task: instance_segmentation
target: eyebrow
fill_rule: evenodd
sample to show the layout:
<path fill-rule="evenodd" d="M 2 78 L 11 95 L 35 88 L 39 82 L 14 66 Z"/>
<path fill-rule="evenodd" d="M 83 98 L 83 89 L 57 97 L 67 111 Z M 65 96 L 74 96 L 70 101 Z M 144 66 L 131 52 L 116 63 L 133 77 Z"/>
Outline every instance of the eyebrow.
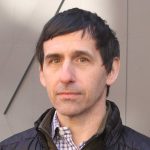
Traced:
<path fill-rule="evenodd" d="M 85 56 L 91 58 L 92 59 L 93 58 L 91 54 L 89 52 L 81 50 L 76 50 L 72 53 L 74 54 L 71 54 L 72 59 L 73 58 L 81 56 Z M 63 57 L 63 54 L 59 53 L 51 53 L 53 54 L 48 54 L 43 58 L 46 60 L 53 58 L 59 57 Z"/>
<path fill-rule="evenodd" d="M 63 57 L 62 54 L 54 53 L 52 54 L 47 54 L 44 58 L 44 60 L 48 60 L 52 58 L 61 57 Z"/>
<path fill-rule="evenodd" d="M 74 57 L 83 56 L 81 55 L 86 56 L 92 59 L 93 58 L 91 54 L 87 51 L 78 50 L 73 53 L 73 57 Z"/>

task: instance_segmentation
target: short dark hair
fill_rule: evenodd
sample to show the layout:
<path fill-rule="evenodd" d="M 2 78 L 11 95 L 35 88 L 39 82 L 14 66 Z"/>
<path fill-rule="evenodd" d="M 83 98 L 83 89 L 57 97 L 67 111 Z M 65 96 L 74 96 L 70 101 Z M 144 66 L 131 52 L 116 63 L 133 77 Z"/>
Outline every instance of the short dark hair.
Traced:
<path fill-rule="evenodd" d="M 74 8 L 67 10 L 56 15 L 49 20 L 45 25 L 36 46 L 36 55 L 41 66 L 42 67 L 43 67 L 44 57 L 43 44 L 44 42 L 57 36 L 63 35 L 77 31 L 82 30 L 83 30 L 83 36 L 82 34 L 83 37 L 86 31 L 87 31 L 96 42 L 96 48 L 100 50 L 99 51 L 103 61 L 103 64 L 105 67 L 108 74 L 112 69 L 112 64 L 115 57 L 120 57 L 119 43 L 114 31 L 111 30 L 108 24 L 106 24 L 105 20 L 104 20 L 95 13 L 77 8 Z M 109 90 L 109 86 L 107 86 L 107 95 L 108 97 Z"/>

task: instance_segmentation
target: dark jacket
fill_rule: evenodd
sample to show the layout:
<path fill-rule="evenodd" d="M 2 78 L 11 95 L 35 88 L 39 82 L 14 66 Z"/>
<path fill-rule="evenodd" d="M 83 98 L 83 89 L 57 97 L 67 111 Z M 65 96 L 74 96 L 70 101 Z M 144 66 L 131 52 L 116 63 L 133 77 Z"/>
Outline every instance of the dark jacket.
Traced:
<path fill-rule="evenodd" d="M 120 118 L 120 114 L 118 109 L 116 105 L 113 103 L 109 101 L 110 109 L 106 123 L 105 128 L 102 134 L 97 133 L 97 134 L 90 139 L 83 148 L 83 150 L 150 150 L 150 138 L 138 133 L 135 131 L 125 126 L 123 126 Z M 51 138 L 51 130 L 50 126 L 55 110 L 56 109 L 52 108 L 48 110 L 38 119 L 39 120 L 35 123 L 35 127 L 26 131 L 22 132 L 11 137 L 7 139 L 0 143 L 0 150 L 57 150 L 57 149 L 53 142 Z"/>

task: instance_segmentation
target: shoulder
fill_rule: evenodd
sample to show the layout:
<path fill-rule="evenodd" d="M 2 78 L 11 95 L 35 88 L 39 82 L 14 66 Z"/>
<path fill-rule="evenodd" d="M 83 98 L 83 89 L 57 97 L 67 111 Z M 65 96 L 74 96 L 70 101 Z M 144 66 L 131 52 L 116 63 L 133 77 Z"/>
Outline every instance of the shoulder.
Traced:
<path fill-rule="evenodd" d="M 150 148 L 150 138 L 130 128 L 125 126 L 123 126 L 122 134 L 121 135 L 121 139 L 122 143 L 128 146 L 129 148 L 137 150 L 149 150 Z"/>
<path fill-rule="evenodd" d="M 32 128 L 30 129 L 29 129 L 25 131 L 21 132 L 10 137 L 1 142 L 0 143 L 0 150 L 2 149 L 6 150 L 5 149 L 7 150 L 8 149 L 16 149 L 16 147 L 20 147 L 20 148 L 26 145 L 29 145 L 30 142 L 34 140 L 37 134 L 36 130 L 34 129 L 36 128 Z"/>

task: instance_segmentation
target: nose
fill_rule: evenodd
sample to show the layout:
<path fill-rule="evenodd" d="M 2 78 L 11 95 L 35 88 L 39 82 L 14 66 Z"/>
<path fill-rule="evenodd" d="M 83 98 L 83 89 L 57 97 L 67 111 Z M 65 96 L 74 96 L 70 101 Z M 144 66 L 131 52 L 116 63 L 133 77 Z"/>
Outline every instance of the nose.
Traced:
<path fill-rule="evenodd" d="M 65 84 L 71 83 L 75 81 L 75 73 L 73 65 L 69 62 L 64 62 L 61 69 L 60 74 L 60 81 Z"/>

